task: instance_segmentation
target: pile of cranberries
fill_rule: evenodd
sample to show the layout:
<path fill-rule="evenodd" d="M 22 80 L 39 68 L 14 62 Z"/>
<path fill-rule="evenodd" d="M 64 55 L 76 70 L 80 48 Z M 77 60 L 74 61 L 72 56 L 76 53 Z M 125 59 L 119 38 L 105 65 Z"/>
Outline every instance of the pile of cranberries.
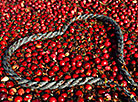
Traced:
<path fill-rule="evenodd" d="M 64 35 L 61 36 L 57 36 L 56 38 L 44 40 L 43 41 L 39 40 L 39 41 L 30 42 L 22 46 L 16 51 L 13 54 L 13 55 L 10 60 L 10 64 L 12 65 L 12 69 L 20 76 L 22 77 L 26 76 L 26 79 L 38 81 L 42 80 L 43 81 L 57 81 L 57 80 L 62 78 L 67 79 L 81 77 L 89 76 L 107 78 L 114 80 L 117 74 L 118 70 L 116 66 L 115 58 L 113 57 L 115 53 L 114 52 L 117 47 L 117 43 L 115 39 L 115 34 L 109 34 L 110 38 L 109 40 L 107 32 L 111 32 L 109 31 L 114 28 L 112 26 L 105 29 L 104 25 L 99 23 L 94 19 L 90 19 L 86 21 L 77 21 L 72 24 L 70 28 L 66 31 Z"/>
<path fill-rule="evenodd" d="M 114 33 L 114 28 L 111 24 L 105 25 L 102 22 L 95 19 L 80 20 L 73 22 L 67 30 L 64 35 L 49 39 L 34 41 L 23 45 L 18 49 L 12 55 L 9 63 L 11 64 L 13 70 L 21 77 L 29 80 L 38 81 L 57 81 L 61 79 L 66 80 L 72 78 L 92 76 L 95 77 L 99 77 L 106 81 L 108 80 L 112 80 L 120 86 L 125 88 L 131 92 L 131 98 L 126 95 L 124 90 L 121 90 L 117 87 L 110 83 L 110 88 L 103 85 L 99 86 L 94 84 L 92 85 L 77 86 L 60 90 L 61 89 L 47 90 L 32 90 L 31 88 L 27 88 L 19 86 L 16 82 L 10 79 L 6 74 L 1 62 L 2 62 L 2 57 L 4 54 L 5 50 L 17 40 L 23 37 L 33 35 L 31 34 L 45 33 L 50 31 L 54 31 L 58 30 L 64 26 L 69 23 L 72 18 L 82 14 L 87 14 L 91 13 L 96 14 L 102 14 L 106 16 L 110 17 L 117 22 L 121 29 L 123 33 L 124 39 L 124 59 L 129 73 L 136 83 L 138 83 L 138 71 L 136 70 L 138 67 L 138 15 L 138 0 L 58 0 L 60 1 L 52 0 L 1 0 L 0 3 L 0 101 L 5 102 L 29 102 L 27 101 L 36 102 L 41 102 L 45 101 L 52 102 L 103 102 L 107 101 L 120 102 L 128 102 L 134 96 L 138 102 L 138 89 L 135 87 L 131 87 L 130 83 L 125 80 L 125 78 L 120 71 L 117 64 L 116 59 L 117 39 Z"/>

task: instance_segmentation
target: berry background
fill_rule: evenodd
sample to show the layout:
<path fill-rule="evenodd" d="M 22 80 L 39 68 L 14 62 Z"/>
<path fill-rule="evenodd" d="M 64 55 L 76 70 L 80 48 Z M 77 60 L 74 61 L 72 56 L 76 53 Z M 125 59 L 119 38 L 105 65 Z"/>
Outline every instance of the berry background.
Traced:
<path fill-rule="evenodd" d="M 53 0 L 1 0 L 0 3 L 0 59 L 1 59 L 3 55 L 5 50 L 16 40 L 20 38 L 34 34 L 43 33 L 50 31 L 54 31 L 60 29 L 64 25 L 69 22 L 71 18 L 78 16 L 78 15 L 87 13 L 100 14 L 110 17 L 116 21 L 120 26 L 124 36 L 124 58 L 129 72 L 136 83 L 138 83 L 138 73 L 136 70 L 138 67 L 138 9 L 138 4 L 137 0 L 57 0 L 59 1 Z M 121 102 L 125 102 L 129 101 L 127 96 L 125 95 L 123 91 L 119 91 L 113 87 L 107 88 L 104 86 L 96 86 L 92 85 L 78 86 L 70 88 L 63 89 L 61 90 L 57 89 L 53 90 L 34 90 L 27 88 L 22 87 L 16 84 L 11 80 L 4 81 L 1 79 L 6 78 L 5 72 L 0 60 L 0 96 L 0 100 L 4 102 L 20 102 L 29 100 L 33 102 L 40 102 L 44 101 L 55 102 L 59 101 L 60 102 L 68 101 L 69 102 L 76 102 L 91 101 L 96 102 L 110 101 L 117 102 L 117 101 Z M 138 100 L 137 94 L 137 89 L 126 86 L 126 87 L 136 98 Z"/>

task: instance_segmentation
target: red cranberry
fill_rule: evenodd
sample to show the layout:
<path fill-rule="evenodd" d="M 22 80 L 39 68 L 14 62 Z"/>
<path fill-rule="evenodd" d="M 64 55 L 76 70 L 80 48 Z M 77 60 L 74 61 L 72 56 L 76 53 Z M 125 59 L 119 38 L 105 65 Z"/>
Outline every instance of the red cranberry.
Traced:
<path fill-rule="evenodd" d="M 25 92 L 23 88 L 20 88 L 18 91 L 19 96 L 20 95 L 23 95 Z"/>
<path fill-rule="evenodd" d="M 105 92 L 105 90 L 103 89 L 101 89 L 99 90 L 98 91 L 99 94 L 104 94 Z"/>
<path fill-rule="evenodd" d="M 49 102 L 57 102 L 57 99 L 54 97 L 50 97 Z"/>
<path fill-rule="evenodd" d="M 23 100 L 24 99 L 20 96 L 16 96 L 14 100 L 14 102 L 22 102 Z"/>
<path fill-rule="evenodd" d="M 1 101 L 7 98 L 7 94 L 5 93 L 0 93 L 0 99 Z"/>
<path fill-rule="evenodd" d="M 89 57 L 87 56 L 85 56 L 84 59 L 85 61 L 89 61 Z"/>
<path fill-rule="evenodd" d="M 77 101 L 78 102 L 84 102 L 84 99 L 80 97 Z"/>
<path fill-rule="evenodd" d="M 102 60 L 101 63 L 102 66 L 104 66 L 108 65 L 108 61 L 106 60 Z"/>
<path fill-rule="evenodd" d="M 65 100 L 65 98 L 61 96 L 59 97 L 58 98 L 58 102 L 64 102 Z"/>
<path fill-rule="evenodd" d="M 6 84 L 7 88 L 10 88 L 14 86 L 14 83 L 12 81 L 8 81 Z"/>
<path fill-rule="evenodd" d="M 65 61 L 63 60 L 62 60 L 58 63 L 62 66 L 66 65 L 65 64 Z"/>
<path fill-rule="evenodd" d="M 119 80 L 123 80 L 123 76 L 122 75 L 118 75 L 117 78 Z"/>
<path fill-rule="evenodd" d="M 79 67 L 83 66 L 82 65 L 82 62 L 80 61 L 78 61 L 76 66 Z"/>
<path fill-rule="evenodd" d="M 124 79 L 121 83 L 122 86 L 125 87 L 127 86 L 127 83 Z"/>
<path fill-rule="evenodd" d="M 47 99 L 51 96 L 49 94 L 46 94 L 42 95 L 42 97 L 44 101 L 49 100 Z"/>
<path fill-rule="evenodd" d="M 55 66 L 51 69 L 55 72 L 59 70 L 59 67 L 57 66 Z"/>
<path fill-rule="evenodd" d="M 86 90 L 91 90 L 92 88 L 92 86 L 88 84 L 86 84 L 85 87 Z"/>
<path fill-rule="evenodd" d="M 78 90 L 75 94 L 75 95 L 80 96 L 84 95 L 83 94 L 81 90 Z"/>

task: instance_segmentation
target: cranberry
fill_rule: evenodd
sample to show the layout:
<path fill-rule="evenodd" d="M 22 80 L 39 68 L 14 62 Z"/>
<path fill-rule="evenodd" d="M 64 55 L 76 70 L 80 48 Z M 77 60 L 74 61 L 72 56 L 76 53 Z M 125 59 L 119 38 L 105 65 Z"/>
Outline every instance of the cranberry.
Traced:
<path fill-rule="evenodd" d="M 22 102 L 23 100 L 24 99 L 20 96 L 16 96 L 14 100 L 16 102 Z"/>
<path fill-rule="evenodd" d="M 104 94 L 105 92 L 105 90 L 103 89 L 101 89 L 99 90 L 98 91 L 99 94 Z"/>
<path fill-rule="evenodd" d="M 66 66 L 64 66 L 62 69 L 63 72 L 66 72 L 70 69 Z"/>
<path fill-rule="evenodd" d="M 32 65 L 31 68 L 31 70 L 34 70 L 38 67 L 36 65 Z"/>
<path fill-rule="evenodd" d="M 5 93 L 0 93 L 0 100 L 3 100 L 7 98 L 7 94 Z"/>
<path fill-rule="evenodd" d="M 62 60 L 58 63 L 62 66 L 66 65 L 65 64 L 65 61 L 63 60 Z"/>
<path fill-rule="evenodd" d="M 96 64 L 99 64 L 100 62 L 100 58 L 96 58 L 95 61 Z"/>
<path fill-rule="evenodd" d="M 80 98 L 76 101 L 79 102 L 84 102 L 84 99 L 82 98 Z"/>
<path fill-rule="evenodd" d="M 18 91 L 19 96 L 20 95 L 23 95 L 25 92 L 23 88 L 20 88 Z"/>
<path fill-rule="evenodd" d="M 33 102 L 41 102 L 40 99 L 35 99 L 33 100 L 31 101 Z"/>
<path fill-rule="evenodd" d="M 125 87 L 127 86 L 127 83 L 124 79 L 121 83 L 122 86 Z"/>
<path fill-rule="evenodd" d="M 54 97 L 50 97 L 49 100 L 49 102 L 57 102 L 57 99 Z"/>
<path fill-rule="evenodd" d="M 7 88 L 10 88 L 14 86 L 14 83 L 12 81 L 8 81 L 6 84 Z"/>
<path fill-rule="evenodd" d="M 17 91 L 15 88 L 11 88 L 9 91 L 9 93 L 10 95 L 14 95 Z"/>
<path fill-rule="evenodd" d="M 83 94 L 81 90 L 78 90 L 75 94 L 75 95 L 80 96 L 84 95 Z"/>
<path fill-rule="evenodd" d="M 59 70 L 59 67 L 57 66 L 55 66 L 51 69 L 55 72 Z"/>
<path fill-rule="evenodd" d="M 99 97 L 98 100 L 100 102 L 104 102 L 104 101 L 103 97 Z"/>
<path fill-rule="evenodd" d="M 122 75 L 118 75 L 117 78 L 119 80 L 123 80 L 123 76 Z"/>
<path fill-rule="evenodd" d="M 87 56 L 85 56 L 84 59 L 85 61 L 89 61 L 89 57 Z"/>
<path fill-rule="evenodd" d="M 88 84 L 86 84 L 85 87 L 86 90 L 91 90 L 92 88 L 92 86 Z"/>
<path fill-rule="evenodd" d="M 61 96 L 59 97 L 58 98 L 58 102 L 64 102 L 65 100 L 65 98 Z"/>
<path fill-rule="evenodd" d="M 106 60 L 102 60 L 101 63 L 102 66 L 104 66 L 108 65 L 108 61 Z"/>
<path fill-rule="evenodd" d="M 105 69 L 106 70 L 108 71 L 112 69 L 111 68 L 110 66 L 106 66 Z"/>
<path fill-rule="evenodd" d="M 114 65 L 113 70 L 117 72 L 118 70 L 117 66 L 115 66 Z"/>
<path fill-rule="evenodd" d="M 65 98 L 67 97 L 67 93 L 62 93 L 61 96 Z"/>
<path fill-rule="evenodd" d="M 54 76 L 55 75 L 54 71 L 50 71 L 47 73 L 51 76 Z"/>
<path fill-rule="evenodd" d="M 83 66 L 82 65 L 82 62 L 80 61 L 78 61 L 76 66 L 79 67 Z"/>
<path fill-rule="evenodd" d="M 103 56 L 104 58 L 108 59 L 109 58 L 109 54 L 105 53 Z"/>

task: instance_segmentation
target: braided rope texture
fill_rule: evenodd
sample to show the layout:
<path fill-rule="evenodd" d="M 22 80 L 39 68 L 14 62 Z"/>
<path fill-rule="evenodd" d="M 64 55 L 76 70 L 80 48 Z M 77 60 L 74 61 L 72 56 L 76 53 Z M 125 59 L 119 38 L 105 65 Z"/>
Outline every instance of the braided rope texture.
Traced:
<path fill-rule="evenodd" d="M 8 63 L 10 60 L 10 58 L 14 51 L 16 50 L 22 45 L 28 42 L 33 41 L 40 40 L 44 40 L 50 38 L 57 37 L 55 36 L 63 35 L 72 22 L 76 21 L 77 20 L 84 20 L 88 18 L 95 18 L 103 22 L 108 22 L 112 24 L 115 28 L 115 33 L 117 38 L 118 44 L 117 54 L 116 54 L 118 62 L 120 63 L 120 69 L 123 71 L 121 72 L 127 76 L 131 76 L 130 75 L 126 70 L 121 68 L 124 63 L 123 54 L 123 36 L 120 28 L 116 22 L 112 19 L 106 16 L 102 15 L 94 14 L 96 15 L 90 14 L 86 14 L 82 15 L 77 16 L 79 17 L 74 17 L 69 23 L 69 24 L 63 27 L 63 31 L 61 31 L 49 32 L 44 34 L 32 35 L 28 37 L 22 38 L 17 41 L 6 50 L 4 55 L 3 57 L 3 61 L 2 61 L 4 69 L 6 70 L 7 75 L 9 75 L 11 79 L 13 79 L 17 81 L 18 83 L 18 85 L 20 85 L 24 87 L 31 87 L 31 89 L 38 89 L 42 90 L 49 89 L 57 89 L 55 88 L 62 89 L 68 87 L 72 87 L 77 85 L 92 84 L 100 85 L 105 84 L 112 81 L 105 82 L 100 78 L 87 77 L 83 78 L 74 78 L 66 80 L 53 81 L 45 82 L 37 82 L 30 80 L 25 79 L 18 76 L 12 69 L 9 63 Z M 136 85 L 133 79 L 128 79 L 127 77 L 127 79 L 132 85 Z"/>

